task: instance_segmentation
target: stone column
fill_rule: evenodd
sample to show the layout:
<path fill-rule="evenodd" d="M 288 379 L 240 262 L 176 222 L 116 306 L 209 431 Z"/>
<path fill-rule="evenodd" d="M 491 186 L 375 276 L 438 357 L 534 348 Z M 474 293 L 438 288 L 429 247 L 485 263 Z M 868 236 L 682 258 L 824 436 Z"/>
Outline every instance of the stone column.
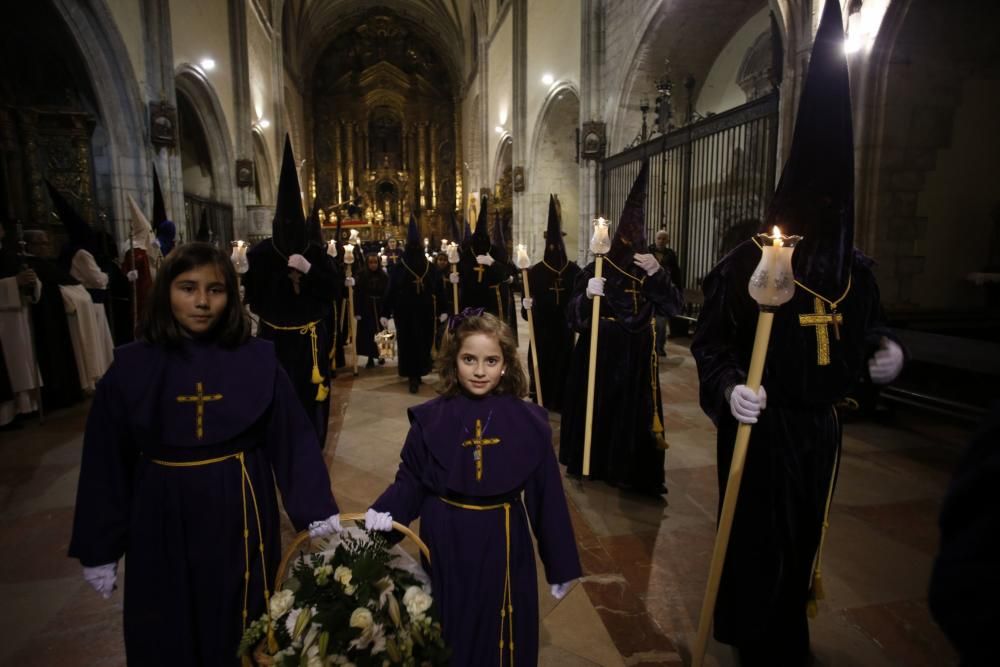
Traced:
<path fill-rule="evenodd" d="M 434 122 L 430 127 L 430 208 L 436 209 L 437 205 L 438 166 L 437 162 L 438 156 L 438 123 Z"/>
<path fill-rule="evenodd" d="M 421 121 L 418 125 L 418 180 L 419 185 L 418 194 L 418 202 L 421 208 L 426 207 L 427 193 L 427 172 L 426 168 L 427 160 L 426 146 L 427 122 Z"/>
<path fill-rule="evenodd" d="M 527 0 L 512 0 L 513 27 L 512 114 L 512 161 L 513 169 L 526 170 L 528 142 L 527 129 Z M 512 239 L 515 243 L 527 241 L 532 244 L 535 235 L 531 223 L 531 217 L 527 212 L 529 206 L 525 191 L 512 191 Z"/>
<path fill-rule="evenodd" d="M 603 35 L 604 31 L 605 0 L 584 0 L 581 15 L 581 73 L 580 122 L 600 119 L 603 84 L 601 72 L 604 59 Z M 591 160 L 581 160 L 579 172 L 579 201 L 578 240 L 576 251 L 577 262 L 582 266 L 586 264 L 591 233 L 590 222 L 597 215 L 598 162 Z M 566 251 L 569 256 L 573 256 L 573 248 Z"/>

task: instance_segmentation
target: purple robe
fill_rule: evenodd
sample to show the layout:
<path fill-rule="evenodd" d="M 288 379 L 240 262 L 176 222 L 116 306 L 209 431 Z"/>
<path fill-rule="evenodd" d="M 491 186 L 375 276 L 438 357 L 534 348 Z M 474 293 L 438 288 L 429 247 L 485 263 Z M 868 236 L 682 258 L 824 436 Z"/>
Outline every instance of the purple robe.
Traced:
<path fill-rule="evenodd" d="M 408 410 L 411 427 L 401 454 L 402 461 L 394 482 L 373 505 L 376 510 L 390 512 L 395 520 L 405 525 L 420 517 L 420 534 L 431 552 L 433 596 L 441 614 L 445 639 L 452 652 L 452 665 L 483 667 L 509 665 L 509 622 L 501 627 L 500 609 L 503 601 L 507 555 L 504 508 L 476 510 L 457 507 L 441 499 L 479 507 L 510 503 L 510 569 L 514 626 L 513 631 L 515 665 L 536 665 L 538 650 L 538 597 L 532 531 L 550 583 L 565 583 L 581 576 L 581 567 L 558 468 L 551 442 L 551 432 L 544 409 L 510 396 L 490 396 L 479 399 L 462 396 L 436 398 Z M 479 420 L 482 440 L 500 440 L 481 448 L 482 478 L 476 480 L 476 447 L 462 444 L 474 438 Z M 504 650 L 497 648 L 502 635 Z"/>
<path fill-rule="evenodd" d="M 654 315 L 679 315 L 684 299 L 664 270 L 649 277 L 630 261 L 619 272 L 608 258 L 604 263 L 605 295 L 601 303 L 595 383 L 590 477 L 635 492 L 657 495 L 664 493 L 664 450 L 658 440 L 666 436 L 655 429 L 665 427 L 655 348 Z M 567 308 L 567 320 L 580 335 L 573 352 L 564 398 L 559 458 L 570 474 L 580 475 L 582 471 L 591 330 L 592 302 L 585 293 L 588 280 L 594 276 L 594 265 L 590 264 L 577 275 L 572 298 Z"/>
<path fill-rule="evenodd" d="M 126 559 L 124 625 L 127 658 L 131 665 L 234 665 L 243 627 L 245 549 L 249 549 L 248 613 L 251 621 L 264 612 L 264 569 L 272 583 L 281 554 L 276 482 L 291 522 L 300 530 L 337 512 L 327 471 L 316 441 L 316 435 L 270 342 L 253 339 L 232 350 L 209 343 L 188 341 L 177 351 L 138 342 L 116 349 L 114 364 L 99 383 L 86 427 L 70 555 L 90 567 Z M 244 451 L 247 485 L 237 458 L 191 467 L 171 467 L 154 462 L 203 461 Z M 198 395 L 200 383 L 204 398 L 201 429 L 197 428 L 197 403 L 177 400 Z M 244 520 L 250 536 L 244 539 Z"/>

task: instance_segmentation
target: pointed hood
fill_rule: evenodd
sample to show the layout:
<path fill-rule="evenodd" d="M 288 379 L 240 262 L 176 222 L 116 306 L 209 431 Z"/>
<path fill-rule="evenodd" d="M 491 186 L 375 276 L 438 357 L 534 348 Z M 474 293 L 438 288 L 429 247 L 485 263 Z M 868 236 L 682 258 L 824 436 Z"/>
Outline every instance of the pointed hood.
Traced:
<path fill-rule="evenodd" d="M 127 195 L 127 199 L 130 207 L 130 232 L 131 236 L 128 247 L 132 247 L 141 249 L 148 250 L 151 236 L 151 230 L 149 222 L 142 210 L 131 195 Z"/>
<path fill-rule="evenodd" d="M 785 235 L 797 234 L 804 237 L 795 250 L 794 261 L 796 277 L 812 289 L 829 298 L 838 298 L 845 288 L 850 271 L 853 252 L 853 171 L 853 137 L 848 67 L 843 45 L 845 39 L 839 1 L 827 0 L 815 40 L 799 105 L 790 153 L 765 219 L 764 232 L 778 224 Z"/>
<path fill-rule="evenodd" d="M 495 209 L 494 215 L 492 256 L 499 262 L 504 263 L 508 263 L 508 256 L 505 239 L 503 233 L 501 217 L 499 211 Z"/>
<path fill-rule="evenodd" d="M 208 243 L 211 239 L 211 235 L 208 220 L 208 208 L 202 208 L 199 225 L 195 238 L 196 241 Z"/>
<path fill-rule="evenodd" d="M 304 252 L 308 243 L 305 220 L 303 212 L 300 187 L 289 136 L 286 134 L 282 164 L 278 187 L 276 206 L 272 226 L 272 242 L 279 252 L 288 255 Z"/>
<path fill-rule="evenodd" d="M 69 253 L 70 257 L 79 249 L 84 249 L 93 254 L 96 248 L 96 237 L 90 226 L 77 212 L 64 197 L 49 181 L 45 181 L 55 213 L 65 228 L 69 239 L 67 246 L 64 250 L 64 254 Z"/>
<path fill-rule="evenodd" d="M 555 196 L 550 194 L 547 225 L 544 237 L 546 241 L 544 255 L 545 261 L 554 268 L 560 268 L 566 263 L 567 259 L 561 224 L 561 209 Z"/>
<path fill-rule="evenodd" d="M 176 225 L 166 217 L 165 203 L 156 168 L 154 163 L 153 168 L 153 214 L 152 225 L 156 238 L 159 242 L 161 253 L 165 256 L 170 253 L 175 244 L 176 232 Z"/>
<path fill-rule="evenodd" d="M 474 255 L 483 255 L 490 252 L 492 245 L 488 230 L 488 199 L 484 196 L 481 201 L 475 232 L 471 236 L 471 250 Z"/>
<path fill-rule="evenodd" d="M 317 245 L 322 248 L 326 246 L 323 237 L 319 217 L 319 198 L 315 199 L 309 216 L 306 222 L 307 238 L 309 242 Z"/>
<path fill-rule="evenodd" d="M 608 255 L 611 260 L 621 268 L 626 269 L 632 264 L 632 257 L 635 252 L 645 252 L 647 245 L 645 231 L 645 217 L 644 212 L 648 175 L 648 161 L 644 161 L 625 203 Z"/>
<path fill-rule="evenodd" d="M 408 226 L 406 242 L 402 251 L 402 254 L 406 262 L 412 269 L 419 270 L 425 265 L 426 259 L 416 219 L 411 212 Z"/>

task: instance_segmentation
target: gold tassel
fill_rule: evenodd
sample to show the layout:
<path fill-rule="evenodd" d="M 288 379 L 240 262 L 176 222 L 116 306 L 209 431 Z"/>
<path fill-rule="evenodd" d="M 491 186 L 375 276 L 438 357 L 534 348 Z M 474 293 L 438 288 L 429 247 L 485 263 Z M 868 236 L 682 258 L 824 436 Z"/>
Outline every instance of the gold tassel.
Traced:
<path fill-rule="evenodd" d="M 657 449 L 662 450 L 666 450 L 670 447 L 664 436 L 665 430 L 659 415 L 657 400 L 658 363 L 656 339 L 655 318 L 651 318 L 652 342 L 651 365 L 651 403 L 653 403 L 653 419 L 651 431 L 656 442 Z"/>
<path fill-rule="evenodd" d="M 818 570 L 814 574 L 812 591 L 814 599 L 821 600 L 825 599 L 825 592 L 822 581 L 822 573 Z"/>
<path fill-rule="evenodd" d="M 325 401 L 329 394 L 329 389 L 323 384 L 319 384 L 317 388 L 317 392 L 315 400 L 318 402 Z"/>

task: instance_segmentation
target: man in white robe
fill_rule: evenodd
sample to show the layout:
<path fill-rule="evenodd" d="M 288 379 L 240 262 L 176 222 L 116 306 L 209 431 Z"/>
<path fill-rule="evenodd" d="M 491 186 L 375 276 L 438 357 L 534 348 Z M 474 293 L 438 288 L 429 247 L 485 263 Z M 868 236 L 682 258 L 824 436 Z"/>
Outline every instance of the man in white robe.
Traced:
<path fill-rule="evenodd" d="M 0 225 L 0 251 L 3 255 L 3 276 L 0 280 L 0 338 L 13 396 L 11 400 L 0 402 L 0 427 L 11 423 L 18 414 L 26 414 L 38 410 L 38 400 L 41 384 L 41 377 L 37 365 L 31 331 L 29 303 L 37 302 L 41 295 L 41 283 L 33 271 L 21 268 L 13 251 L 4 245 L 4 228 Z"/>

